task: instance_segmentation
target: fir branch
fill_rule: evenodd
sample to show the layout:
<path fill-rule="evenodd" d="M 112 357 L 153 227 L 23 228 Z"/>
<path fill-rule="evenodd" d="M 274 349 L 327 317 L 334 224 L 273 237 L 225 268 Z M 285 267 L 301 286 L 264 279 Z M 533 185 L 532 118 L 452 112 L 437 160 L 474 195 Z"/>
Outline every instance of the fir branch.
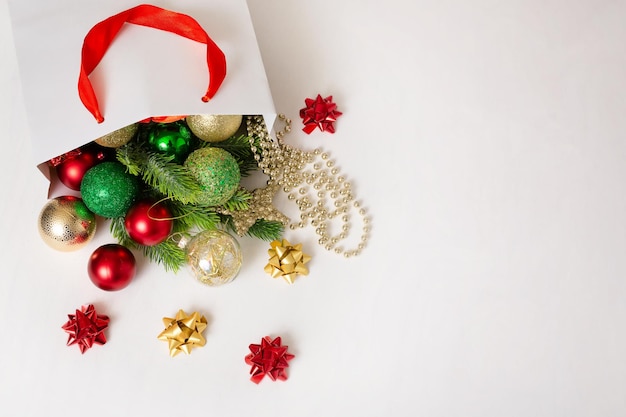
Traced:
<path fill-rule="evenodd" d="M 263 219 L 258 219 L 248 230 L 247 235 L 268 241 L 279 240 L 282 236 L 284 231 L 284 227 L 282 223 L 277 221 L 270 221 Z"/>
<path fill-rule="evenodd" d="M 270 221 L 263 219 L 257 219 L 257 221 L 250 227 L 246 233 L 246 235 L 268 241 L 278 240 L 281 239 L 284 231 L 284 227 L 282 223 L 277 221 Z M 237 234 L 231 215 L 220 214 L 221 222 L 225 228 Z"/>
<path fill-rule="evenodd" d="M 110 231 L 113 237 L 117 240 L 119 244 L 124 246 L 133 248 L 137 248 L 138 246 L 130 237 L 127 232 L 124 224 L 125 220 L 124 217 L 119 217 L 111 219 L 110 227 Z"/>
<path fill-rule="evenodd" d="M 247 154 L 251 152 L 250 146 L 249 137 L 244 135 L 238 136 L 232 136 L 225 140 L 218 142 L 202 142 L 200 147 L 204 147 L 208 146 L 213 147 L 217 147 L 225 150 L 232 154 L 235 158 L 240 157 L 246 157 Z"/>
<path fill-rule="evenodd" d="M 227 202 L 223 204 L 224 208 L 229 211 L 240 211 L 247 210 L 249 207 L 248 201 L 252 198 L 252 194 L 244 188 L 240 187 Z"/>
<path fill-rule="evenodd" d="M 118 161 L 124 165 L 129 173 L 136 176 L 140 175 L 141 171 L 142 162 L 141 153 L 137 152 L 136 146 L 132 143 L 130 143 L 121 147 L 116 149 L 116 157 Z"/>
<path fill-rule="evenodd" d="M 178 200 L 186 204 L 192 204 L 197 202 L 197 197 L 201 192 L 201 187 L 183 166 L 173 162 L 174 156 L 167 156 L 163 154 L 151 152 L 145 149 L 139 140 L 130 143 L 117 149 L 117 158 L 121 163 L 125 165 L 129 173 L 140 176 L 145 183 L 167 197 Z"/>
<path fill-rule="evenodd" d="M 152 246 L 140 246 L 144 255 L 151 261 L 163 265 L 166 271 L 170 271 L 177 272 L 186 262 L 186 255 L 184 249 L 179 247 L 178 245 L 168 240 L 167 240 L 159 244 Z"/>
<path fill-rule="evenodd" d="M 210 230 L 215 229 L 220 221 L 220 218 L 215 211 L 207 207 L 183 204 L 177 201 L 171 201 L 169 206 L 175 219 L 175 232 L 188 231 L 193 228 L 196 228 L 204 230 Z"/>
<path fill-rule="evenodd" d="M 200 186 L 184 167 L 171 161 L 174 157 L 169 157 L 159 154 L 153 153 L 149 153 L 142 171 L 142 179 L 149 185 L 168 197 L 179 201 L 185 204 L 192 204 L 197 202 L 198 195 L 202 192 Z"/>

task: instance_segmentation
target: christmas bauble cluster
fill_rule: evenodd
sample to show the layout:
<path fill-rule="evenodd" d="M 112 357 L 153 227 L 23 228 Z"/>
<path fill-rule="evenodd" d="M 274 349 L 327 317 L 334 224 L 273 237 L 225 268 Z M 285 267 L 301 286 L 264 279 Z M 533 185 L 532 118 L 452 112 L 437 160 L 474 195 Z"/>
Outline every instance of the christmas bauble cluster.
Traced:
<path fill-rule="evenodd" d="M 104 245 L 96 249 L 88 260 L 88 274 L 94 284 L 105 290 L 118 290 L 127 286 L 135 274 L 135 258 L 131 249 L 139 250 L 169 269 L 176 270 L 186 263 L 200 281 L 213 285 L 229 282 L 237 275 L 242 261 L 238 241 L 223 229 L 233 225 L 232 218 L 215 208 L 225 206 L 230 208 L 244 206 L 249 193 L 240 187 L 240 180 L 254 165 L 254 153 L 250 148 L 250 139 L 243 134 L 237 136 L 242 124 L 242 116 L 197 115 L 167 123 L 148 120 L 119 129 L 84 146 L 50 161 L 60 182 L 80 195 L 66 195 L 49 200 L 40 213 L 39 230 L 44 242 L 56 250 L 73 251 L 86 246 L 94 236 L 98 217 L 111 220 L 111 233 L 119 242 Z M 192 245 L 185 249 L 175 237 L 187 236 Z"/>

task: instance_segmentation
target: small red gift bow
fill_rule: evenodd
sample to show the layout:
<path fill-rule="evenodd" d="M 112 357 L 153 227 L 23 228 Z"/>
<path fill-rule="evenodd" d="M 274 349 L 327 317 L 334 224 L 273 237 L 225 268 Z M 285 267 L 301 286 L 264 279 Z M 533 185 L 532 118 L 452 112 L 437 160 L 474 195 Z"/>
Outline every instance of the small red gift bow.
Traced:
<path fill-rule="evenodd" d="M 132 8 L 110 17 L 96 24 L 87 34 L 84 39 L 81 57 L 81 65 L 78 83 L 78 90 L 80 98 L 84 105 L 96 119 L 98 123 L 102 123 L 104 119 L 100 111 L 97 98 L 90 80 L 89 76 L 99 63 L 124 23 L 130 23 L 154 28 L 174 33 L 181 36 L 207 45 L 207 63 L 210 76 L 208 88 L 201 101 L 207 102 L 214 96 L 224 80 L 226 73 L 226 60 L 223 52 L 200 26 L 198 22 L 189 16 L 160 8 L 152 5 L 143 4 Z"/>

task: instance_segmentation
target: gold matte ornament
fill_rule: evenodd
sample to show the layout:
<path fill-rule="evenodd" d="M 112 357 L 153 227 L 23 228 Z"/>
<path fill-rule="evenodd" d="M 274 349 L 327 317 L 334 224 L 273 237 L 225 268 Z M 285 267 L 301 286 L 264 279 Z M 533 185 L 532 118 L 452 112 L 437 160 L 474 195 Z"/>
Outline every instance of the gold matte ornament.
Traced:
<path fill-rule="evenodd" d="M 293 284 L 298 275 L 308 275 L 308 270 L 305 264 L 310 261 L 311 257 L 302 252 L 302 244 L 293 245 L 284 238 L 282 241 L 276 240 L 270 243 L 271 248 L 268 252 L 270 259 L 264 270 L 274 278 L 282 277 L 288 284 Z"/>
<path fill-rule="evenodd" d="M 189 354 L 194 347 L 200 347 L 206 345 L 206 341 L 201 333 L 207 328 L 207 319 L 197 311 L 188 316 L 181 308 L 174 318 L 163 317 L 163 322 L 166 327 L 164 331 L 159 334 L 158 339 L 168 342 L 171 358 L 182 352 Z"/>
<path fill-rule="evenodd" d="M 243 118 L 241 115 L 193 115 L 191 116 L 187 116 L 186 121 L 188 126 L 195 135 L 202 140 L 208 142 L 221 142 L 233 136 L 238 130 L 242 122 Z"/>
<path fill-rule="evenodd" d="M 41 211 L 38 220 L 38 228 L 40 235 L 45 243 L 52 248 L 57 250 L 66 252 L 78 250 L 88 244 L 95 234 L 96 228 L 96 222 L 95 215 L 91 212 L 80 198 L 73 196 L 61 196 L 48 201 Z"/>
<path fill-rule="evenodd" d="M 129 142 L 135 135 L 138 129 L 138 124 L 136 123 L 127 126 L 105 135 L 95 140 L 96 143 L 102 146 L 112 148 L 117 148 L 122 146 Z"/>

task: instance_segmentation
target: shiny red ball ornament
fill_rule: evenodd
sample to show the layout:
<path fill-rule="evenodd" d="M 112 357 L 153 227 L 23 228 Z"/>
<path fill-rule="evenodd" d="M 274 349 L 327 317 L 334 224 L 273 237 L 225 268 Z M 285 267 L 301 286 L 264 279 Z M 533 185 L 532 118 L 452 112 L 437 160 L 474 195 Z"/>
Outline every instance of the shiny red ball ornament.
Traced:
<path fill-rule="evenodd" d="M 108 291 L 115 291 L 123 289 L 130 283 L 136 273 L 135 258 L 131 251 L 124 247 L 118 244 L 106 244 L 96 249 L 91 256 L 88 263 L 88 273 L 91 280 L 95 285 L 101 289 Z"/>
<path fill-rule="evenodd" d="M 104 161 L 107 157 L 106 153 L 97 146 L 90 145 L 78 150 L 70 157 L 61 162 L 56 168 L 58 178 L 64 185 L 73 190 L 80 191 L 80 186 L 85 173 L 91 168 L 99 163 Z"/>
<path fill-rule="evenodd" d="M 132 240 L 141 245 L 148 246 L 154 246 L 166 240 L 172 231 L 173 227 L 173 223 L 172 214 L 164 203 L 156 203 L 149 200 L 145 200 L 139 202 L 132 206 L 126 215 L 125 220 L 125 227 L 128 234 Z"/>

